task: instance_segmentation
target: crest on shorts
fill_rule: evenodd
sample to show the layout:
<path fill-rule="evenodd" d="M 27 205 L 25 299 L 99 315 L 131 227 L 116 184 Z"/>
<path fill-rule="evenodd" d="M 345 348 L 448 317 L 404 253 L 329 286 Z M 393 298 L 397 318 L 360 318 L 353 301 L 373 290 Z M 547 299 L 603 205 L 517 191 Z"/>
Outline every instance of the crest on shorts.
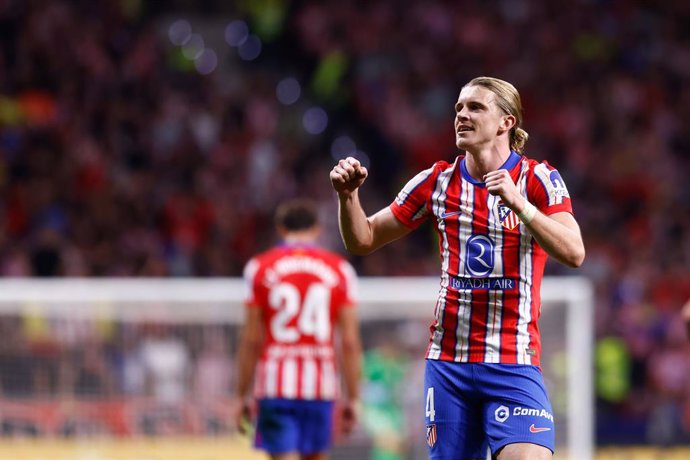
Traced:
<path fill-rule="evenodd" d="M 426 437 L 427 443 L 429 447 L 433 447 L 435 445 L 437 438 L 437 433 L 436 426 L 435 424 L 431 424 L 426 426 Z"/>
<path fill-rule="evenodd" d="M 500 200 L 498 204 L 498 209 L 499 219 L 502 226 L 510 230 L 514 229 L 520 222 L 517 216 L 514 211 L 513 211 Z"/>

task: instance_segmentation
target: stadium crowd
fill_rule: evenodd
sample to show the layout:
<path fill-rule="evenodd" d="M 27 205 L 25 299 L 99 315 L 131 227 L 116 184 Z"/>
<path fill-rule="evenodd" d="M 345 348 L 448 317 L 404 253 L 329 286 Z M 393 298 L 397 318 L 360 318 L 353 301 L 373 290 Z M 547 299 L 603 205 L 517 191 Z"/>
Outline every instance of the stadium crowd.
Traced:
<path fill-rule="evenodd" d="M 599 443 L 647 442 L 665 444 L 690 441 L 690 350 L 678 312 L 690 295 L 690 136 L 690 29 L 690 3 L 635 0 L 575 0 L 566 8 L 556 2 L 520 0 L 455 2 L 448 0 L 414 2 L 402 9 L 393 0 L 355 1 L 194 2 L 80 1 L 8 1 L 0 2 L 0 273 L 2 277 L 239 276 L 245 260 L 271 243 L 273 210 L 282 198 L 306 194 L 319 200 L 328 223 L 324 244 L 342 251 L 328 174 L 335 157 L 353 153 L 369 165 L 365 208 L 371 211 L 387 204 L 410 175 L 436 161 L 454 157 L 453 108 L 461 84 L 482 73 L 513 81 L 523 96 L 529 156 L 556 164 L 567 183 L 587 246 L 587 260 L 577 273 L 549 264 L 547 275 L 583 274 L 593 280 L 596 291 L 597 434 Z M 360 275 L 437 275 L 435 237 L 429 228 L 363 259 L 351 258 Z M 239 19 L 262 45 L 256 57 L 224 42 L 217 46 L 218 66 L 201 74 L 179 46 L 171 42 L 170 24 L 186 17 L 193 31 L 212 43 L 211 32 Z M 275 88 L 288 77 L 299 81 L 301 91 L 293 104 L 279 101 Z M 318 132 L 303 128 L 303 112 L 313 106 L 328 116 L 326 128 Z M 93 356 L 79 356 L 83 362 L 98 367 Z"/>

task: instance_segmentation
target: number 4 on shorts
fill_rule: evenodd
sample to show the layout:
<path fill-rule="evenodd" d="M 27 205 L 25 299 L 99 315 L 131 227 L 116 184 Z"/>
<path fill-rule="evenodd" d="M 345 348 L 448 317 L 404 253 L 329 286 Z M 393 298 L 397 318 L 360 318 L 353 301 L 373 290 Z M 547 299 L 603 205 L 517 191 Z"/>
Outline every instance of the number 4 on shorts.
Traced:
<path fill-rule="evenodd" d="M 434 387 L 429 387 L 427 391 L 425 407 L 425 416 L 428 417 L 430 422 L 435 422 L 434 394 Z"/>

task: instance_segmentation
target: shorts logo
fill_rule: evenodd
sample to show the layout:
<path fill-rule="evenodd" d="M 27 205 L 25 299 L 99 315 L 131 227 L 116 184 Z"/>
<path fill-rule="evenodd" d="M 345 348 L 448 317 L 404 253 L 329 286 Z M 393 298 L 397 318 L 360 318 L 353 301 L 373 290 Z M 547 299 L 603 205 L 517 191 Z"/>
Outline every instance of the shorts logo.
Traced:
<path fill-rule="evenodd" d="M 429 447 L 433 447 L 435 445 L 437 438 L 436 424 L 431 424 L 426 426 L 426 437 L 427 443 Z"/>
<path fill-rule="evenodd" d="M 551 430 L 551 428 L 547 427 L 535 427 L 534 423 L 533 425 L 532 423 L 529 428 L 530 432 L 533 433 L 538 433 Z"/>
<path fill-rule="evenodd" d="M 495 414 L 495 419 L 500 423 L 502 423 L 506 421 L 509 417 L 510 413 L 509 408 L 503 405 L 501 405 L 496 409 Z"/>
<path fill-rule="evenodd" d="M 549 412 L 544 409 L 525 408 L 518 406 L 513 409 L 513 416 L 519 416 L 540 417 L 544 418 L 553 422 L 554 420 L 553 415 Z"/>

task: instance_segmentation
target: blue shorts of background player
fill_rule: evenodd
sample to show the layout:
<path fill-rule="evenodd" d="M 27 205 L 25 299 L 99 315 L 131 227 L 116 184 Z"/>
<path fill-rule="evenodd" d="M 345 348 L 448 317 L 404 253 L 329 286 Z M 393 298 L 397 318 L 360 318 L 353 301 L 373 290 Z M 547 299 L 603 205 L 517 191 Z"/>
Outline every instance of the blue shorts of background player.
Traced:
<path fill-rule="evenodd" d="M 298 452 L 303 455 L 310 455 L 325 452 L 330 448 L 332 435 L 334 401 L 313 401 L 278 399 L 264 399 L 258 401 L 258 414 L 256 431 L 255 446 L 273 455 L 277 455 L 292 452 Z"/>
<path fill-rule="evenodd" d="M 552 409 L 546 391 L 541 370 L 536 366 L 475 363 L 459 363 L 427 360 L 425 370 L 425 416 L 427 440 L 431 460 L 442 460 L 485 459 L 488 446 L 494 457 L 506 445 L 514 443 L 528 443 L 540 445 L 554 451 L 555 441 L 555 428 Z"/>

